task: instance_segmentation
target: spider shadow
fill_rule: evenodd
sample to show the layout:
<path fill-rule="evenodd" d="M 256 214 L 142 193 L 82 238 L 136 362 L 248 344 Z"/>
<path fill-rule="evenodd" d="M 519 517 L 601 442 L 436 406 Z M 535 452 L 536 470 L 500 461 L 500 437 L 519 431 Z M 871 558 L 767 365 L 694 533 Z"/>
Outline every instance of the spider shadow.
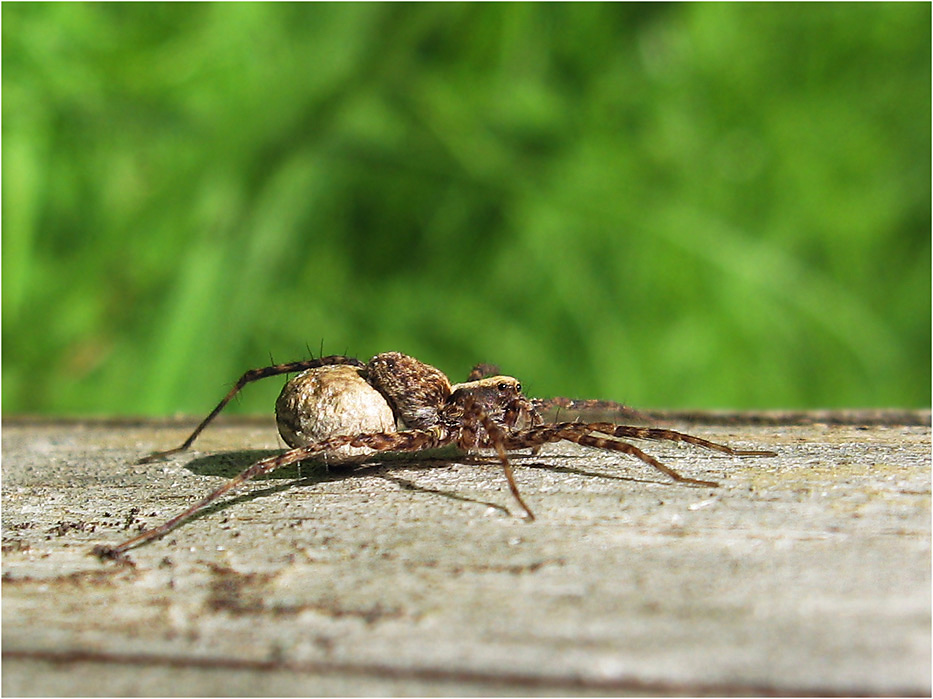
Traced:
<path fill-rule="evenodd" d="M 256 483 L 271 482 L 267 485 L 213 504 L 191 517 L 189 522 L 222 511 L 230 507 L 298 487 L 304 487 L 358 477 L 377 476 L 395 484 L 403 490 L 442 496 L 455 501 L 481 505 L 494 509 L 506 515 L 512 514 L 508 508 L 501 504 L 466 496 L 452 491 L 419 485 L 408 479 L 389 473 L 400 468 L 421 471 L 442 467 L 453 462 L 468 465 L 498 465 L 496 456 L 473 456 L 457 455 L 436 456 L 428 454 L 415 457 L 411 455 L 397 456 L 353 464 L 328 464 L 320 460 L 310 460 L 287 466 L 254 479 Z M 241 450 L 197 457 L 184 467 L 198 475 L 232 478 L 259 460 L 283 453 L 282 449 L 268 450 Z M 672 481 L 613 474 L 570 466 L 541 462 L 533 455 L 514 453 L 511 457 L 515 466 L 568 474 L 626 482 L 672 486 L 693 486 Z M 548 460 L 576 460 L 580 457 L 569 455 L 549 455 Z"/>
<path fill-rule="evenodd" d="M 656 485 L 667 487 L 686 487 L 699 488 L 708 487 L 697 484 L 681 483 L 669 478 L 663 473 L 658 474 L 659 478 L 652 478 L 618 474 L 584 469 L 578 467 L 542 462 L 537 455 L 525 453 L 510 453 L 509 458 L 516 470 L 526 467 L 528 468 L 591 478 L 598 478 L 629 483 Z M 407 479 L 391 475 L 377 474 L 407 490 L 442 495 L 459 501 L 477 504 L 482 504 L 507 514 L 512 514 L 508 508 L 500 504 L 476 499 L 449 492 L 418 485 Z M 462 465 L 482 465 L 502 468 L 496 455 L 461 455 L 455 458 L 431 457 L 421 460 L 422 463 L 433 462 L 442 464 L 454 461 Z M 546 456 L 550 460 L 580 461 L 580 456 L 557 454 Z M 404 463 L 406 468 L 417 467 L 418 462 Z M 387 471 L 392 468 L 392 464 L 385 465 Z M 435 467 L 431 465 L 422 468 Z"/>
<path fill-rule="evenodd" d="M 257 461 L 282 454 L 283 449 L 264 449 L 262 450 L 242 450 L 214 453 L 196 457 L 184 467 L 195 475 L 233 478 Z M 300 480 L 306 477 L 313 478 L 313 474 L 327 471 L 327 465 L 320 461 L 308 460 L 304 462 L 283 467 L 272 472 L 252 479 L 257 482 L 268 480 Z"/>
<path fill-rule="evenodd" d="M 509 515 L 510 511 L 502 505 L 473 498 L 451 491 L 420 486 L 410 480 L 389 474 L 393 469 L 404 468 L 410 470 L 430 470 L 451 462 L 452 458 L 428 455 L 416 458 L 406 454 L 409 458 L 393 458 L 346 464 L 329 464 L 321 460 L 308 460 L 283 467 L 272 472 L 252 479 L 253 482 L 280 481 L 263 488 L 257 488 L 211 505 L 195 515 L 189 521 L 224 510 L 231 506 L 288 490 L 294 487 L 302 487 L 360 477 L 377 476 L 395 484 L 403 490 L 439 495 L 457 501 L 483 505 Z M 281 454 L 283 450 L 241 450 L 197 457 L 184 467 L 196 475 L 232 478 L 260 460 Z"/>
<path fill-rule="evenodd" d="M 583 476 L 589 478 L 598 478 L 623 482 L 666 486 L 695 487 L 702 487 L 686 483 L 680 483 L 659 473 L 660 479 L 647 478 L 595 471 L 571 466 L 532 461 L 537 457 L 526 455 L 522 457 L 511 457 L 517 466 L 565 474 Z M 573 460 L 580 460 L 580 456 L 568 455 L 548 455 L 547 459 L 554 460 L 560 459 Z"/>

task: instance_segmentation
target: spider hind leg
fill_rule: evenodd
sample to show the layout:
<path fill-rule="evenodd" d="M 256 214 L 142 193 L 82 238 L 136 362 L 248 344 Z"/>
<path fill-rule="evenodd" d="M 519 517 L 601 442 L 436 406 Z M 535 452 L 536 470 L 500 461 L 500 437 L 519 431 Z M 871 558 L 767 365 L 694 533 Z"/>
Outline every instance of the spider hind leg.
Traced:
<path fill-rule="evenodd" d="M 207 426 L 224 408 L 234 396 L 248 384 L 272 376 L 303 371 L 313 368 L 332 365 L 345 364 L 360 367 L 366 366 L 357 359 L 340 355 L 332 356 L 264 367 L 250 370 L 244 373 L 228 393 L 202 421 L 182 444 L 175 448 L 163 451 L 158 451 L 140 459 L 137 463 L 142 464 L 158 461 L 187 450 L 199 435 Z"/>

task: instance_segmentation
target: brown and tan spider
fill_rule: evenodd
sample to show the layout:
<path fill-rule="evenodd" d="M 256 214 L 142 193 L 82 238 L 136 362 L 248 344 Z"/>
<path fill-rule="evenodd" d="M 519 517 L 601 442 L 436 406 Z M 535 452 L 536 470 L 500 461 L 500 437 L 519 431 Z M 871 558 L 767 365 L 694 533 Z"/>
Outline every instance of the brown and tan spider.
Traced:
<path fill-rule="evenodd" d="M 188 449 L 201 432 L 244 385 L 269 376 L 302 372 L 286 384 L 275 406 L 279 431 L 291 450 L 258 461 L 177 516 L 114 547 L 97 546 L 93 553 L 103 558 L 119 558 L 128 550 L 164 535 L 246 481 L 308 458 L 325 455 L 336 461 L 358 460 L 378 452 L 412 452 L 452 445 L 468 452 L 493 448 L 502 464 L 509 489 L 529 521 L 535 517 L 517 489 L 507 452 L 522 449 L 536 450 L 544 444 L 566 440 L 585 446 L 621 452 L 636 457 L 679 482 L 698 486 L 717 487 L 718 483 L 685 477 L 620 437 L 683 442 L 738 456 L 775 456 L 774 452 L 741 450 L 668 429 L 637 427 L 604 422 L 544 422 L 540 412 L 551 406 L 593 406 L 633 413 L 619 404 L 597 401 L 540 400 L 524 397 L 520 383 L 513 377 L 496 375 L 496 366 L 478 364 L 464 383 L 452 385 L 446 375 L 434 367 L 402 353 L 388 352 L 375 355 L 365 364 L 356 359 L 337 355 L 249 370 L 179 447 L 145 457 L 140 463 L 151 462 Z"/>

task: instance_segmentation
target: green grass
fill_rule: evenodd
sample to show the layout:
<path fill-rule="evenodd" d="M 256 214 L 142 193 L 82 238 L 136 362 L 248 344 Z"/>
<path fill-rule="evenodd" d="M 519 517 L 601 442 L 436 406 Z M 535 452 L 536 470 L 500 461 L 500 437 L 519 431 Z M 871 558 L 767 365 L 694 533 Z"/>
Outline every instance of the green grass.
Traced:
<path fill-rule="evenodd" d="M 493 361 L 523 380 L 531 394 L 610 398 L 641 407 L 795 408 L 929 405 L 931 380 L 931 10 L 928 4 L 188 4 L 4 4 L 3 18 L 3 412 L 204 414 L 245 369 L 323 352 L 367 356 L 390 349 L 410 352 L 460 379 L 476 361 Z M 268 413 L 281 381 L 244 391 L 239 410 Z"/>

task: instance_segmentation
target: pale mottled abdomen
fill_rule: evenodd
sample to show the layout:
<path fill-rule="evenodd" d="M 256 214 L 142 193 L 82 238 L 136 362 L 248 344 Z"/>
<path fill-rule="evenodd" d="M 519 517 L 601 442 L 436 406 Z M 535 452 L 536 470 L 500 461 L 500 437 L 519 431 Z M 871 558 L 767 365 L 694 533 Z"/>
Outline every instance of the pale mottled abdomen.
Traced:
<path fill-rule="evenodd" d="M 372 433 L 393 432 L 397 429 L 394 415 L 386 399 L 363 378 L 360 368 L 346 365 L 333 365 L 310 369 L 296 376 L 285 385 L 276 402 L 276 418 L 280 435 L 290 447 L 301 447 L 336 436 Z M 360 461 L 375 453 L 373 449 L 346 445 L 335 451 L 323 453 L 322 458 L 334 464 Z"/>

